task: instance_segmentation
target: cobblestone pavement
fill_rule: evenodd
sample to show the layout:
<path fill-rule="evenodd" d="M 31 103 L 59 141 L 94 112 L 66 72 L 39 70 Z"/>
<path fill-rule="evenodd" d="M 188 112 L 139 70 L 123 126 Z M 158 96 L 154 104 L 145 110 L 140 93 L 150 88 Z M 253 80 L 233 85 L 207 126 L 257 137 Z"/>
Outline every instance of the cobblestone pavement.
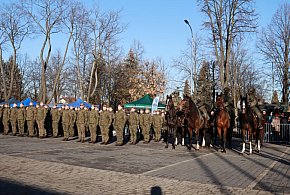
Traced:
<path fill-rule="evenodd" d="M 199 151 L 188 151 L 182 146 L 177 146 L 176 150 L 165 149 L 163 143 L 156 143 L 129 145 L 118 147 L 113 144 L 104 146 L 99 144 L 79 143 L 74 140 L 62 143 L 61 138 L 51 138 L 41 139 L 35 138 L 6 136 L 0 135 L 0 194 L 175 194 L 290 194 L 290 147 L 266 144 L 261 153 L 250 155 L 246 154 L 240 155 L 238 146 L 233 150 L 228 150 L 226 154 L 218 152 L 213 149 L 203 148 Z"/>

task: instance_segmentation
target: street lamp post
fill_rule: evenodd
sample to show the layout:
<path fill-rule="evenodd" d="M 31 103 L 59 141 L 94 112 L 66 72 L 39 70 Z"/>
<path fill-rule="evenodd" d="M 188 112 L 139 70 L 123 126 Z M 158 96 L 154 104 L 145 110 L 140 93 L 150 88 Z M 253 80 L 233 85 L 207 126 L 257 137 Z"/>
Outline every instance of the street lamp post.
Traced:
<path fill-rule="evenodd" d="M 197 83 L 196 78 L 196 65 L 193 61 L 193 52 L 194 48 L 193 47 L 194 41 L 192 28 L 189 22 L 187 21 L 189 20 L 184 20 L 185 23 L 189 26 L 191 33 L 191 39 L 192 37 L 191 42 L 191 60 L 194 65 L 194 95 L 196 98 L 196 83 L 197 85 L 196 81 Z M 190 94 L 192 95 L 193 87 L 192 76 L 193 78 L 193 67 L 191 64 L 190 73 L 190 86 L 191 90 Z"/>

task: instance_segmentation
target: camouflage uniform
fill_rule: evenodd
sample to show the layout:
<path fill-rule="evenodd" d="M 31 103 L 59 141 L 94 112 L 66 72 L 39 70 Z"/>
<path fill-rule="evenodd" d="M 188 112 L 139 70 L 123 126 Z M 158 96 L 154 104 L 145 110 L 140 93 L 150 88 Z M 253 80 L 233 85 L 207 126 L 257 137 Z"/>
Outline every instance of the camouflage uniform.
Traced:
<path fill-rule="evenodd" d="M 28 135 L 29 137 L 33 137 L 35 132 L 34 131 L 35 118 L 36 112 L 36 108 L 32 106 L 30 106 L 26 108 L 26 118 L 28 130 Z"/>
<path fill-rule="evenodd" d="M 129 126 L 130 134 L 130 140 L 132 144 L 136 144 L 137 140 L 137 136 L 136 134 L 139 122 L 139 116 L 135 111 L 131 111 L 131 112 L 128 117 Z"/>
<path fill-rule="evenodd" d="M 69 121 L 71 121 L 71 117 L 70 110 L 66 109 L 64 110 L 62 110 L 62 125 L 63 129 L 64 137 L 63 141 L 68 141 L 69 137 L 69 126 L 71 122 Z"/>
<path fill-rule="evenodd" d="M 42 106 L 36 109 L 36 121 L 38 126 L 39 134 L 39 138 L 44 138 L 46 136 L 46 132 L 44 131 L 46 131 L 44 127 L 44 123 L 46 118 L 47 113 L 47 109 L 44 107 Z"/>
<path fill-rule="evenodd" d="M 23 136 L 24 134 L 24 127 L 26 116 L 26 111 L 24 107 L 22 107 L 18 109 L 17 112 L 17 121 L 19 133 L 20 136 Z"/>
<path fill-rule="evenodd" d="M 17 113 L 18 109 L 17 107 L 13 107 L 10 111 L 10 124 L 11 122 L 13 136 L 15 136 L 17 132 Z"/>
<path fill-rule="evenodd" d="M 7 107 L 6 107 L 3 109 L 2 120 L 3 125 L 4 129 L 4 133 L 2 134 L 7 135 L 9 131 L 9 123 L 10 109 Z"/>
<path fill-rule="evenodd" d="M 262 114 L 259 107 L 258 106 L 258 102 L 257 98 L 255 94 L 255 90 L 254 88 L 250 88 L 250 89 L 248 93 L 248 102 L 250 107 L 258 117 L 258 122 L 259 128 L 262 128 L 261 123 L 262 125 Z"/>
<path fill-rule="evenodd" d="M 104 111 L 100 112 L 99 124 L 101 131 L 102 139 L 102 143 L 104 144 L 108 144 L 109 140 L 109 129 L 111 125 L 112 120 L 112 116 L 110 112 L 106 110 L 102 110 Z"/>
<path fill-rule="evenodd" d="M 99 114 L 98 110 L 92 109 L 92 110 L 88 112 L 88 124 L 90 132 L 90 143 L 95 143 L 97 138 L 97 127 L 99 120 Z"/>
<path fill-rule="evenodd" d="M 178 91 L 174 91 L 172 94 L 172 100 L 175 108 L 176 107 L 177 107 L 179 103 L 180 101 L 181 103 L 181 97 L 179 96 L 179 92 Z"/>
<path fill-rule="evenodd" d="M 232 98 L 229 93 L 229 89 L 227 86 L 224 90 L 223 96 L 224 102 L 224 106 L 228 112 L 231 116 L 235 113 L 233 113 L 234 106 L 234 102 Z"/>
<path fill-rule="evenodd" d="M 52 125 L 53 133 L 53 137 L 57 137 L 58 135 L 58 131 L 59 123 L 61 115 L 61 113 L 55 106 L 51 111 Z"/>
<path fill-rule="evenodd" d="M 69 136 L 72 137 L 74 136 L 74 129 L 76 118 L 76 111 L 72 109 L 70 109 L 71 120 L 69 126 Z"/>
<path fill-rule="evenodd" d="M 201 93 L 200 96 L 198 100 L 197 99 L 197 104 L 196 104 L 198 108 L 201 112 L 201 113 L 205 120 L 205 128 L 208 128 L 209 127 L 208 122 L 210 119 L 207 109 L 207 106 L 205 100 L 205 98 Z"/>
<path fill-rule="evenodd" d="M 76 123 L 78 132 L 78 141 L 83 143 L 85 140 L 85 134 L 87 119 L 87 111 L 83 109 L 81 109 L 77 111 L 76 119 Z"/>
<path fill-rule="evenodd" d="M 148 143 L 150 140 L 150 131 L 152 122 L 152 118 L 150 114 L 148 113 L 144 113 L 146 114 L 141 114 L 140 117 L 140 123 L 142 131 L 142 133 L 144 137 L 144 143 Z"/>
<path fill-rule="evenodd" d="M 164 118 L 158 113 L 157 113 L 153 115 L 152 119 L 152 123 L 155 134 L 155 140 L 153 140 L 157 142 L 160 141 L 161 137 L 161 129 L 164 122 Z"/>
<path fill-rule="evenodd" d="M 119 110 L 115 113 L 114 124 L 114 128 L 116 131 L 117 142 L 116 145 L 122 145 L 123 143 L 123 139 L 124 127 L 126 123 L 127 119 L 126 114 L 124 111 L 125 110 Z"/>

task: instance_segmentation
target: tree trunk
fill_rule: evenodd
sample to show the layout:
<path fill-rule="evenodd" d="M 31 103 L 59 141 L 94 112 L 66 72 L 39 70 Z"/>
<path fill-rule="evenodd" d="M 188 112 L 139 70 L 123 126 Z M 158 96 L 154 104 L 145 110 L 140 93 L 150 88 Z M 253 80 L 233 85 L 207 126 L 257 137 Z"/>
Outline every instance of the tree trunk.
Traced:
<path fill-rule="evenodd" d="M 6 75 L 4 71 L 3 63 L 2 58 L 2 47 L 0 44 L 0 67 L 2 82 L 2 87 L 4 95 L 4 100 L 7 101 L 9 97 L 7 95 L 6 79 Z"/>

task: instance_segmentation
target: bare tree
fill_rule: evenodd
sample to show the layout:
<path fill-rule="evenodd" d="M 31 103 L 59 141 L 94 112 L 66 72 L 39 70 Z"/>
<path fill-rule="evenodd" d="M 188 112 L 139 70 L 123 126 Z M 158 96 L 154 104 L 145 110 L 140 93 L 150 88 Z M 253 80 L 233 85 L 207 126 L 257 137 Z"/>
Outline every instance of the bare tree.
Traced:
<path fill-rule="evenodd" d="M 188 41 L 189 48 L 181 52 L 181 55 L 177 58 L 173 60 L 173 68 L 177 70 L 184 75 L 183 79 L 186 80 L 191 80 L 195 78 L 190 78 L 191 72 L 192 70 L 192 74 L 194 72 L 193 68 L 196 67 L 196 74 L 198 74 L 200 68 L 202 63 L 202 54 L 203 48 L 202 50 L 203 45 L 202 40 L 199 36 L 195 35 L 193 39 Z M 193 87 L 197 88 L 197 86 L 196 86 Z M 190 53 L 187 51 L 191 51 Z M 192 89 L 191 89 L 192 91 L 194 90 Z"/>
<path fill-rule="evenodd" d="M 5 101 L 9 99 L 11 95 L 14 81 L 14 75 L 16 67 L 18 50 L 19 50 L 24 39 L 25 38 L 26 38 L 29 33 L 29 29 L 30 27 L 29 22 L 26 21 L 24 15 L 22 11 L 15 3 L 11 4 L 3 5 L 1 9 L 1 16 L 2 20 L 0 25 L 4 33 L 4 37 L 5 35 L 9 41 L 11 47 L 13 51 L 13 61 L 10 72 L 10 79 L 7 83 L 3 81 L 5 80 L 5 77 L 2 73 L 3 88 Z M 1 66 L 1 70 L 3 70 L 2 63 L 0 63 Z M 6 87 L 9 86 L 8 88 Z"/>
<path fill-rule="evenodd" d="M 254 8 L 252 6 L 254 0 L 199 0 L 202 12 L 207 16 L 208 20 L 204 22 L 204 27 L 209 29 L 211 33 L 211 40 L 210 44 L 214 47 L 214 54 L 217 62 L 219 66 L 219 75 L 222 87 L 228 86 L 229 76 L 229 65 L 231 52 L 233 44 L 237 36 L 243 36 L 244 33 L 249 32 L 254 32 L 256 28 L 256 16 Z"/>
<path fill-rule="evenodd" d="M 46 72 L 51 54 L 52 45 L 51 44 L 51 40 L 52 34 L 59 33 L 61 32 L 61 28 L 63 24 L 63 16 L 65 11 L 68 7 L 68 2 L 65 0 L 22 0 L 22 7 L 25 13 L 30 19 L 30 20 L 34 22 L 37 32 L 44 36 L 44 40 L 40 51 L 41 69 L 41 82 L 39 100 L 45 102 L 46 102 L 47 98 L 46 79 Z"/>
<path fill-rule="evenodd" d="M 119 49 L 116 45 L 118 41 L 118 35 L 124 31 L 125 27 L 120 22 L 120 15 L 121 11 L 109 11 L 105 13 L 101 13 L 98 8 L 94 8 L 92 12 L 94 13 L 91 18 L 91 25 L 93 44 L 93 50 L 94 62 L 91 67 L 89 84 L 88 85 L 87 99 L 93 96 L 96 90 L 99 85 L 99 93 L 106 96 L 109 102 L 112 91 L 111 89 L 112 87 L 111 83 L 112 81 L 112 73 L 111 68 L 112 64 L 117 64 L 116 61 L 119 55 L 118 51 Z M 101 67 L 105 65 L 107 67 Z M 101 70 L 106 71 L 105 73 Z M 102 83 L 99 81 L 103 81 Z"/>
<path fill-rule="evenodd" d="M 289 67 L 290 35 L 290 3 L 286 3 L 281 5 L 278 9 L 274 15 L 270 24 L 266 28 L 262 30 L 259 40 L 258 47 L 266 62 L 271 64 L 272 62 L 275 66 L 275 72 L 282 90 L 282 101 L 285 105 L 289 100 L 289 88 L 290 84 Z"/>

